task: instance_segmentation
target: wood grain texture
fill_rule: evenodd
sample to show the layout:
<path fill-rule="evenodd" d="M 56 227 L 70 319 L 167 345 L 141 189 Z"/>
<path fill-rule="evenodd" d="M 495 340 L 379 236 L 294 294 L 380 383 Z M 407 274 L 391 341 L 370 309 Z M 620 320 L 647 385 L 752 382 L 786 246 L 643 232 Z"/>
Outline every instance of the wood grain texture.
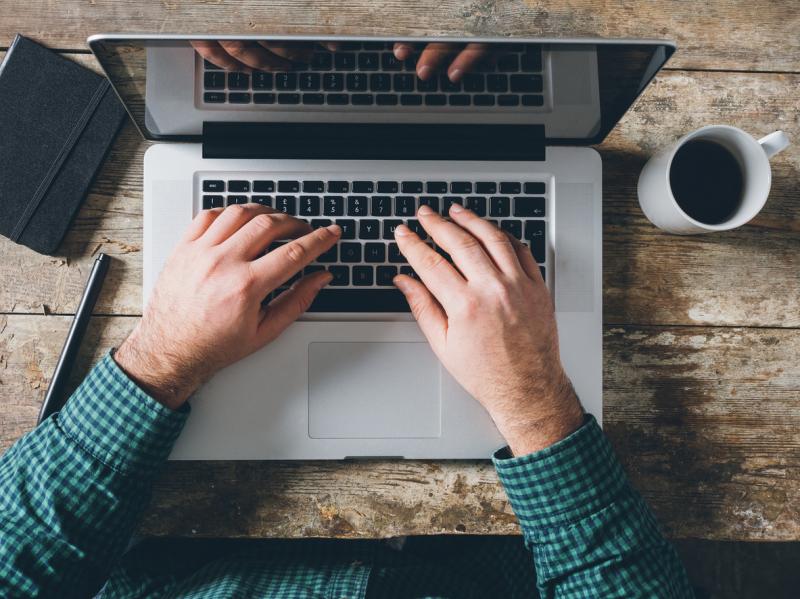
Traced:
<path fill-rule="evenodd" d="M 658 231 L 642 216 L 636 197 L 636 183 L 641 167 L 652 152 L 703 124 L 723 122 L 738 126 L 758 136 L 782 127 L 793 139 L 800 140 L 800 101 L 795 91 L 800 87 L 800 75 L 666 72 L 657 79 L 600 149 L 604 162 L 604 321 L 611 323 L 800 326 L 800 143 L 773 158 L 774 176 L 772 194 L 763 212 L 751 224 L 729 233 L 688 237 L 671 236 Z M 0 312 L 39 313 L 45 310 L 55 313 L 74 313 L 94 253 L 101 250 L 118 258 L 97 307 L 99 314 L 141 314 L 142 162 L 146 145 L 130 124 L 122 132 L 56 258 L 44 257 L 0 238 L 0 281 L 14 282 L 0 286 Z"/>
<path fill-rule="evenodd" d="M 605 428 L 633 482 L 653 508 L 669 537 L 727 540 L 788 540 L 800 538 L 800 376 L 795 362 L 800 349 L 800 330 L 790 329 L 607 326 L 604 338 Z M 380 537 L 407 534 L 514 534 L 517 525 L 489 462 L 368 461 L 362 462 L 169 462 L 157 485 L 153 501 L 140 527 L 147 535 L 261 537 Z M 0 451 L 32 427 L 70 320 L 67 316 L 0 315 Z M 100 355 L 123 339 L 136 322 L 136 318 L 104 317 L 93 320 L 75 376 L 76 382 Z"/>
<path fill-rule="evenodd" d="M 710 0 L 699 5 L 687 0 L 472 0 L 395 0 L 379 2 L 356 0 L 347 3 L 331 0 L 307 0 L 200 2 L 187 0 L 124 2 L 117 0 L 63 0 L 55 4 L 48 0 L 5 0 L 0 28 L 0 44 L 8 44 L 15 32 L 22 32 L 53 47 L 73 50 L 86 48 L 85 41 L 88 35 L 105 32 L 256 34 L 336 34 L 393 36 L 408 35 L 517 35 L 561 37 L 662 38 L 677 40 L 679 51 L 672 61 L 673 67 L 742 70 L 800 71 L 800 5 L 793 0 Z"/>

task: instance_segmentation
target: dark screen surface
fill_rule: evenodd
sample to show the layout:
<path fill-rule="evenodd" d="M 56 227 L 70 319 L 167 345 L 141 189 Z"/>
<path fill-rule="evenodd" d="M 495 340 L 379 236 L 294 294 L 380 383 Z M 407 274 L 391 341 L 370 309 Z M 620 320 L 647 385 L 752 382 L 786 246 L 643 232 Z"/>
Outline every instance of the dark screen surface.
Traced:
<path fill-rule="evenodd" d="M 519 124 L 528 127 L 507 140 L 519 145 L 525 130 L 535 132 L 532 137 L 550 144 L 588 145 L 601 142 L 675 50 L 673 43 L 656 41 L 412 38 L 397 39 L 264 37 L 150 38 L 143 36 L 104 35 L 90 38 L 90 45 L 144 137 L 156 140 L 199 141 L 207 124 L 246 123 L 358 124 L 428 126 L 432 132 L 441 126 L 497 126 L 496 143 L 500 152 L 506 134 Z"/>

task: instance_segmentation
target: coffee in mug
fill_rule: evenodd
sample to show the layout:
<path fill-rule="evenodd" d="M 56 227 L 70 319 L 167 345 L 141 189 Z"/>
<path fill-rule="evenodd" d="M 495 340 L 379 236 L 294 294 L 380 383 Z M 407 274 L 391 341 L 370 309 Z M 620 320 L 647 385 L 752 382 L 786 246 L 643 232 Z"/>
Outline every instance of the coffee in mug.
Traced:
<path fill-rule="evenodd" d="M 688 234 L 732 229 L 746 223 L 760 211 L 766 201 L 771 183 L 771 173 L 768 158 L 786 148 L 789 143 L 785 133 L 778 131 L 757 141 L 739 128 L 724 126 L 708 126 L 686 135 L 671 146 L 652 157 L 645 166 L 640 176 L 638 187 L 639 202 L 645 214 L 653 224 L 671 233 Z"/>

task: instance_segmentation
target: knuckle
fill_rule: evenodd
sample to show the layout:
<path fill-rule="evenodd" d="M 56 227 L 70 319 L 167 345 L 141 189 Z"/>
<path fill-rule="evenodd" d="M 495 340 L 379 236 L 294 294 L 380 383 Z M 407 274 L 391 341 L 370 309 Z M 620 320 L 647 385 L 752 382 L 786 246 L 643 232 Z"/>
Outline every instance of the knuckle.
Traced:
<path fill-rule="evenodd" d="M 461 298 L 459 302 L 458 310 L 461 315 L 467 318 L 473 318 L 480 312 L 481 304 L 480 300 L 472 294 L 464 294 Z"/>
<path fill-rule="evenodd" d="M 225 209 L 227 212 L 235 217 L 239 217 L 245 214 L 246 210 L 244 206 L 245 205 L 235 204 L 227 206 Z"/>
<path fill-rule="evenodd" d="M 444 258 L 437 253 L 432 251 L 428 252 L 427 251 L 420 257 L 420 267 L 422 270 L 431 271 L 435 270 L 441 267 L 445 261 Z"/>
<path fill-rule="evenodd" d="M 299 243 L 292 242 L 285 246 L 285 256 L 288 261 L 294 263 L 300 263 L 304 262 L 308 254 L 305 248 Z"/>
<path fill-rule="evenodd" d="M 257 215 L 252 219 L 255 225 L 263 232 L 271 230 L 275 225 L 275 218 L 270 214 L 262 213 Z"/>

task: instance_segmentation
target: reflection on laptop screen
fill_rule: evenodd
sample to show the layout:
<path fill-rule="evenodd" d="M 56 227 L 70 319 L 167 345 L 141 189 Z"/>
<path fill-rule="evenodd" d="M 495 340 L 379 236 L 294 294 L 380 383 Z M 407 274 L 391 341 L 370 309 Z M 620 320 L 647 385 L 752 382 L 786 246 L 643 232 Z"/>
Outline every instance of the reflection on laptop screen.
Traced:
<path fill-rule="evenodd" d="M 391 41 L 368 39 L 260 39 L 134 40 L 128 39 L 95 41 L 94 49 L 141 131 L 151 139 L 193 139 L 201 135 L 204 122 L 413 123 L 459 124 L 463 123 L 543 125 L 548 143 L 588 144 L 602 140 L 673 50 L 659 43 L 564 43 L 556 42 L 423 40 L 408 38 Z"/>

